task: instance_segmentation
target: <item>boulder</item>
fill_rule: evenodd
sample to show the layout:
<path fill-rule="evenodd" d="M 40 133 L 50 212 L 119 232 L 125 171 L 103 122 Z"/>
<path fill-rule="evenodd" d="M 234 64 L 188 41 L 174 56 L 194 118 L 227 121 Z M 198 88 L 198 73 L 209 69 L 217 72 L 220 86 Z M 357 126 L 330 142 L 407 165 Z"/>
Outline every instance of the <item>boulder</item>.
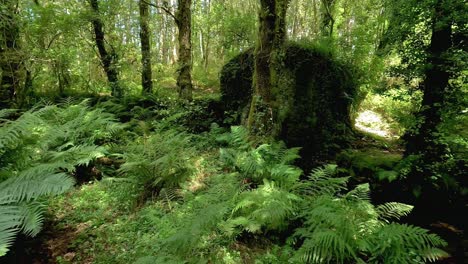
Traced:
<path fill-rule="evenodd" d="M 307 164 L 312 160 L 322 159 L 330 157 L 346 146 L 352 134 L 351 109 L 356 93 L 356 85 L 351 73 L 351 68 L 314 47 L 305 47 L 298 44 L 290 43 L 278 54 L 280 68 L 276 69 L 278 84 L 272 91 L 280 125 L 280 138 L 290 147 L 302 147 L 301 155 Z M 252 79 L 254 68 L 253 48 L 240 54 L 227 63 L 221 71 L 221 100 L 227 110 L 244 113 L 238 122 L 242 123 L 245 118 L 252 96 Z"/>

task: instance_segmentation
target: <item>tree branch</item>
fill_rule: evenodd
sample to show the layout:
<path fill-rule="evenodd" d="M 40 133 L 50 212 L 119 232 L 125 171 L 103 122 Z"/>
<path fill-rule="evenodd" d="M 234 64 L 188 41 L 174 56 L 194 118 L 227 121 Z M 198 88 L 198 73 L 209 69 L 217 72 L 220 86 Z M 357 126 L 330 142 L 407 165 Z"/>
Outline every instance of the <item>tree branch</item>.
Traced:
<path fill-rule="evenodd" d="M 46 48 L 46 50 L 49 50 L 51 47 L 53 43 L 53 42 L 63 33 L 59 31 L 59 32 L 56 33 L 49 42 Z"/>
<path fill-rule="evenodd" d="M 163 10 L 163 11 L 174 19 L 176 23 L 180 23 L 179 22 L 176 16 L 172 13 L 170 9 L 167 8 L 167 6 L 159 6 L 150 2 L 149 2 L 146 0 L 140 0 L 146 4 L 155 8 Z"/>

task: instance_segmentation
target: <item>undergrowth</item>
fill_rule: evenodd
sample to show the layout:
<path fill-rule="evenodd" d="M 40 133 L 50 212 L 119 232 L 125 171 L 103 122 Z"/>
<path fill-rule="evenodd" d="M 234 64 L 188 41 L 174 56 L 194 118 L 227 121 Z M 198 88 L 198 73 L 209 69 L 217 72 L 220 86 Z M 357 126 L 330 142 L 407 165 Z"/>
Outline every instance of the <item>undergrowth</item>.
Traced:
<path fill-rule="evenodd" d="M 48 215 L 59 235 L 70 232 L 65 252 L 73 252 L 73 258 L 57 257 L 58 263 L 354 263 L 422 263 L 434 261 L 447 255 L 439 248 L 447 245 L 442 239 L 422 228 L 394 222 L 411 211 L 412 206 L 395 202 L 374 206 L 369 199 L 369 185 L 364 183 L 348 190 L 348 177 L 337 176 L 337 165 L 328 165 L 314 169 L 308 176 L 293 163 L 300 157 L 298 148 L 287 148 L 283 142 L 262 143 L 253 141 L 244 127 L 232 127 L 229 132 L 213 123 L 210 131 L 196 134 L 187 119 L 191 115 L 185 110 L 181 111 L 168 108 L 162 102 L 151 110 L 135 111 L 123 119 L 126 107 L 117 102 L 101 103 L 94 107 L 89 107 L 87 102 L 68 101 L 60 105 L 43 104 L 19 115 L 16 110 L 1 110 L 0 115 L 0 188 L 0 253 L 5 254 L 18 232 L 33 236 L 41 230 L 45 206 L 49 205 Z M 102 180 L 84 184 L 65 194 L 81 176 L 77 169 L 83 167 L 96 169 L 101 162 L 100 173 L 104 176 Z M 118 111 L 116 116 L 102 110 Z M 154 104 L 155 100 L 138 102 Z M 128 117 L 127 124 L 120 123 Z M 58 197 L 48 199 L 52 194 Z"/>
<path fill-rule="evenodd" d="M 98 158 L 107 155 L 106 142 L 112 141 L 112 137 L 125 127 L 116 121 L 113 115 L 98 109 L 89 108 L 86 101 L 76 103 L 71 100 L 66 100 L 62 105 L 53 105 L 45 103 L 40 104 L 14 118 L 18 111 L 9 109 L 0 111 L 0 256 L 6 254 L 18 231 L 30 236 L 35 236 L 40 232 L 43 220 L 44 202 L 43 197 L 63 193 L 72 187 L 77 177 L 76 168 L 80 166 L 87 166 Z"/>
<path fill-rule="evenodd" d="M 71 262 L 76 263 L 91 259 L 95 263 L 423 263 L 433 261 L 447 255 L 440 248 L 446 244 L 443 240 L 421 228 L 393 222 L 411 211 L 412 206 L 398 203 L 389 203 L 374 207 L 369 198 L 369 185 L 363 184 L 351 190 L 347 189 L 347 177 L 336 177 L 337 165 L 329 165 L 316 169 L 306 178 L 293 163 L 298 157 L 298 149 L 287 149 L 283 143 L 256 144 L 251 141 L 246 130 L 241 127 L 233 127 L 229 133 L 223 133 L 221 128 L 214 126 L 212 131 L 201 138 L 179 130 L 170 130 L 154 127 L 152 131 L 137 137 L 123 149 L 128 150 L 120 156 L 126 161 L 119 170 L 120 174 L 115 178 L 108 178 L 91 186 L 86 186 L 72 195 L 55 199 L 57 205 L 54 214 L 71 226 L 86 223 L 92 227 L 85 230 L 77 237 L 83 244 L 75 242 L 70 249 L 79 253 Z M 141 192 L 152 193 L 141 204 Z M 92 205 L 97 214 L 86 213 Z M 220 147 L 218 155 L 212 150 Z"/>

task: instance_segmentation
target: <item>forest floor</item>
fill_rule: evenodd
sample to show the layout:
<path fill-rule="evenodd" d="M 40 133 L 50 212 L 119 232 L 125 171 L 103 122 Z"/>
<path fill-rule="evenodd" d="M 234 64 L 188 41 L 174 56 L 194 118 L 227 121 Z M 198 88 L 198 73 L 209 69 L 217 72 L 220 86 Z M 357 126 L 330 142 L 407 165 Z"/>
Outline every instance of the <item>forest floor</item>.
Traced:
<path fill-rule="evenodd" d="M 47 221 L 41 234 L 35 238 L 19 237 L 6 263 L 24 264 L 58 263 L 78 263 L 82 264 L 101 263 L 130 263 L 139 257 L 144 257 L 155 238 L 153 234 L 156 229 L 164 229 L 171 217 L 163 218 L 165 214 L 183 213 L 184 208 L 179 212 L 173 208 L 179 207 L 177 199 L 161 199 L 160 195 L 142 203 L 139 194 L 141 190 L 134 184 L 109 177 L 102 180 L 92 180 L 85 182 L 66 194 L 52 199 L 49 203 Z M 363 134 L 353 143 L 351 148 L 338 154 L 336 161 L 339 166 L 345 168 L 353 178 L 354 183 L 369 182 L 375 192 L 380 193 L 387 186 L 384 182 L 391 184 L 397 174 L 392 170 L 402 158 L 404 149 L 398 139 L 399 137 L 379 115 L 371 111 L 363 111 L 356 120 L 356 128 Z M 196 173 L 183 188 L 194 193 L 203 186 L 205 179 L 219 170 L 216 166 L 218 151 L 210 147 L 198 153 L 199 157 L 195 160 Z M 237 243 L 224 256 L 225 263 L 238 263 L 234 259 L 242 259 L 242 263 L 255 263 L 255 255 L 269 247 L 267 241 L 257 241 L 256 245 Z M 446 223 L 432 223 L 433 228 L 457 234 L 461 231 Z M 373 196 L 374 199 L 388 200 L 387 192 L 381 196 Z M 238 252 L 240 256 L 230 256 L 233 252 Z M 457 263 L 447 259 L 444 263 Z"/>

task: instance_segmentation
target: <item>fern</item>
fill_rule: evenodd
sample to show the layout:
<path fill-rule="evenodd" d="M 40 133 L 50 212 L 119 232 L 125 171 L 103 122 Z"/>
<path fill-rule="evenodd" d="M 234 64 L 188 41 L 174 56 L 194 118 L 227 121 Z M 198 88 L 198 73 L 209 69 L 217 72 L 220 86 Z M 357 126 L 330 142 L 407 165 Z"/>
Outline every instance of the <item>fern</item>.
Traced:
<path fill-rule="evenodd" d="M 226 243 L 233 234 L 234 230 L 229 229 L 230 227 L 225 221 L 234 207 L 236 198 L 242 190 L 241 185 L 239 184 L 235 174 L 224 174 L 213 176 L 207 183 L 208 187 L 187 202 L 184 206 L 184 216 L 180 226 L 174 229 L 176 232 L 162 241 L 162 247 L 166 249 L 169 254 L 175 254 L 189 257 L 200 256 L 203 249 L 208 250 L 206 247 L 210 245 Z"/>
<path fill-rule="evenodd" d="M 401 203 L 394 202 L 390 202 L 378 206 L 377 205 L 376 210 L 382 220 L 388 222 L 392 219 L 397 219 L 397 220 L 404 216 L 406 216 L 411 212 L 414 207 L 414 206 L 409 205 Z"/>
<path fill-rule="evenodd" d="M 392 223 L 388 221 L 393 218 L 397 219 L 408 214 L 411 210 L 412 206 L 399 203 L 387 203 L 376 207 L 371 204 L 369 197 L 369 184 L 363 184 L 344 194 L 341 194 L 346 182 L 346 178 L 330 179 L 332 167 L 327 167 L 314 170 L 310 178 L 314 183 L 302 183 L 302 187 L 297 189 L 308 195 L 303 196 L 302 211 L 299 215 L 299 219 L 303 219 L 303 226 L 295 230 L 292 241 L 300 246 L 294 257 L 298 262 L 313 263 L 420 263 L 427 261 L 433 261 L 447 255 L 437 247 L 445 246 L 445 241 L 433 234 L 429 234 L 427 230 L 417 227 Z M 333 187 L 327 187 L 328 183 Z"/>
<path fill-rule="evenodd" d="M 270 181 L 275 181 L 275 183 L 282 187 L 289 188 L 296 183 L 303 171 L 291 164 L 298 158 L 299 148 L 286 148 L 283 142 L 279 142 L 271 144 L 262 144 L 257 147 L 252 146 L 248 137 L 248 131 L 242 127 L 232 127 L 231 132 L 220 137 L 228 147 L 220 149 L 220 157 L 226 167 L 234 171 L 239 172 L 242 178 L 252 180 L 257 184 L 261 184 L 265 178 Z"/>
<path fill-rule="evenodd" d="M 269 182 L 268 180 L 264 180 L 264 184 L 258 188 L 254 190 L 241 193 L 237 202 L 233 210 L 231 219 L 229 219 L 227 224 L 233 228 L 239 225 L 244 230 L 253 233 L 259 233 L 262 229 L 266 231 L 273 230 L 284 230 L 288 225 L 289 221 L 296 212 L 297 202 L 300 200 L 299 197 L 290 192 L 277 187 L 274 182 Z"/>
<path fill-rule="evenodd" d="M 3 119 L 16 111 L 6 110 L 1 111 L 0 136 L 0 233 L 0 255 L 6 253 L 18 231 L 34 237 L 40 230 L 43 220 L 42 216 L 43 208 L 37 201 L 40 197 L 61 194 L 74 185 L 74 180 L 71 176 L 75 170 L 76 166 L 86 165 L 107 153 L 106 148 L 95 145 L 99 141 L 108 140 L 124 127 L 116 122 L 115 118 L 99 109 L 90 109 L 87 105 L 87 100 L 77 104 L 68 99 L 63 107 L 46 103 L 34 107 L 15 120 Z"/>
<path fill-rule="evenodd" d="M 416 263 L 433 262 L 443 257 L 448 257 L 447 253 L 439 249 L 438 247 L 446 246 L 446 242 L 436 235 L 428 233 L 428 230 L 418 227 L 402 224 L 390 223 L 392 224 L 385 225 L 376 230 L 369 239 L 370 241 L 372 256 L 370 259 L 370 263 L 381 263 L 383 259 L 387 263 Z"/>
<path fill-rule="evenodd" d="M 324 194 L 333 195 L 338 194 L 347 189 L 346 185 L 349 177 L 334 178 L 333 176 L 336 174 L 337 165 L 330 164 L 320 168 L 316 168 L 312 170 L 306 181 L 304 181 L 299 184 L 295 186 L 297 192 L 303 195 L 312 197 L 318 195 L 326 195 Z"/>
<path fill-rule="evenodd" d="M 191 153 L 195 152 L 194 148 L 188 147 L 191 136 L 172 130 L 160 132 L 148 137 L 140 137 L 136 142 L 129 145 L 126 152 L 123 156 L 125 162 L 119 169 L 120 174 L 135 178 L 142 185 L 148 190 L 155 189 L 159 190 L 165 187 L 177 187 L 188 177 L 193 173 L 194 169 L 191 163 Z"/>

